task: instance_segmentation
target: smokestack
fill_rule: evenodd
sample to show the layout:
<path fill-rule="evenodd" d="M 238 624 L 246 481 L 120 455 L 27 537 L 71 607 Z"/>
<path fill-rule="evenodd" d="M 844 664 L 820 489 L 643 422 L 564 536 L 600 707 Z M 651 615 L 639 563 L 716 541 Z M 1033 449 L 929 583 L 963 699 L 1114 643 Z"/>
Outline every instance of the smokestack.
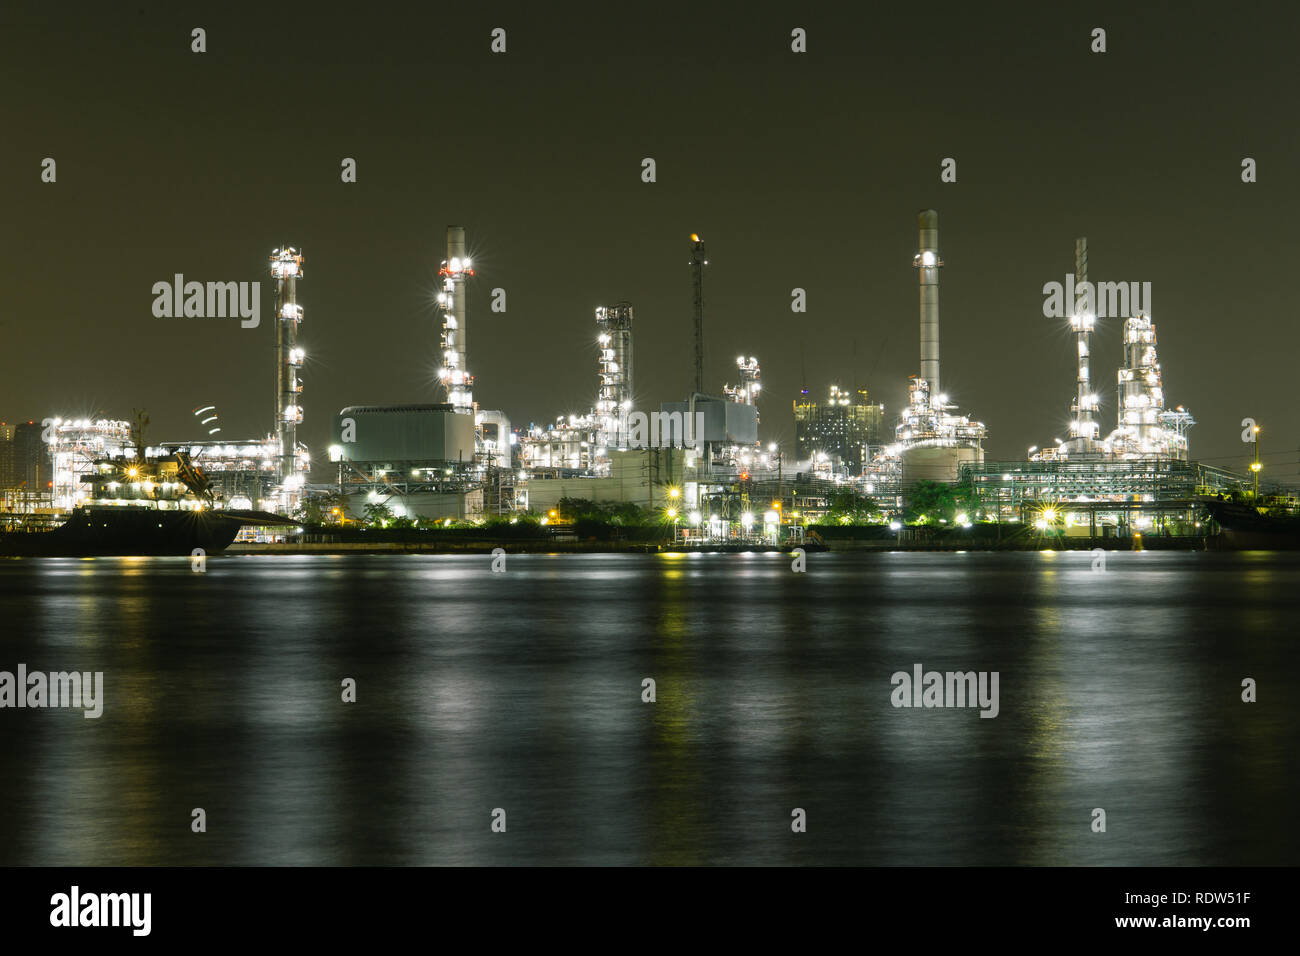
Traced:
<path fill-rule="evenodd" d="M 920 377 L 927 382 L 932 406 L 937 404 L 941 392 L 940 377 L 939 312 L 938 297 L 938 270 L 943 264 L 938 252 L 938 213 L 934 210 L 922 210 L 918 217 L 918 251 L 913 264 L 918 269 L 920 313 Z"/>
<path fill-rule="evenodd" d="M 695 380 L 694 387 L 696 393 L 704 393 L 704 343 L 703 320 L 703 267 L 708 264 L 704 246 L 697 234 L 692 234 L 691 260 L 693 283 L 693 312 L 695 343 Z"/>

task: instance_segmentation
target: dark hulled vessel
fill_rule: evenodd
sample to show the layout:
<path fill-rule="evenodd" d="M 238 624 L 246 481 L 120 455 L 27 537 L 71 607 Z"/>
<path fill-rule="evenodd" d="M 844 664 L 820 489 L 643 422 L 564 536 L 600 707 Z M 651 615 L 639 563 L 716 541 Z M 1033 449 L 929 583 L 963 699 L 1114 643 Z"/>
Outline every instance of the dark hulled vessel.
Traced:
<path fill-rule="evenodd" d="M 292 519 L 262 511 L 220 509 L 202 470 L 183 452 L 177 452 L 167 457 L 143 462 L 127 459 L 104 459 L 96 462 L 94 472 L 81 478 L 90 488 L 90 501 L 64 514 L 5 515 L 0 518 L 0 557 L 191 556 L 197 549 L 208 555 L 228 548 L 243 526 L 293 526 Z"/>
<path fill-rule="evenodd" d="M 1248 503 L 1231 501 L 1211 496 L 1200 496 L 1195 500 L 1203 506 L 1219 529 L 1217 541 L 1220 547 L 1230 550 L 1289 550 L 1300 549 L 1300 518 L 1291 507 L 1280 505 L 1262 509 Z"/>
<path fill-rule="evenodd" d="M 64 523 L 52 528 L 29 526 L 0 532 L 0 556 L 11 557 L 166 556 L 190 556 L 199 548 L 206 554 L 218 553 L 230 545 L 243 525 L 274 525 L 288 523 L 280 516 L 255 512 L 231 512 L 200 510 L 164 510 L 143 506 L 85 506 L 72 511 Z"/>

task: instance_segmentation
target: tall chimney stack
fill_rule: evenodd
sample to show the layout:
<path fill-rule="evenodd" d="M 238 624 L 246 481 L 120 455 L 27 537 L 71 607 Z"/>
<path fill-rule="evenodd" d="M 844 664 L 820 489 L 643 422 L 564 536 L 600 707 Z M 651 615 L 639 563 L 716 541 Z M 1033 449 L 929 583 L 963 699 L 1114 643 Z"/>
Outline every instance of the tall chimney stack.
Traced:
<path fill-rule="evenodd" d="M 918 268 L 920 313 L 920 377 L 928 383 L 931 406 L 938 406 L 941 392 L 940 377 L 939 315 L 938 294 L 938 270 L 944 264 L 938 253 L 938 213 L 933 209 L 920 211 L 918 218 L 918 252 L 914 260 L 914 267 Z"/>

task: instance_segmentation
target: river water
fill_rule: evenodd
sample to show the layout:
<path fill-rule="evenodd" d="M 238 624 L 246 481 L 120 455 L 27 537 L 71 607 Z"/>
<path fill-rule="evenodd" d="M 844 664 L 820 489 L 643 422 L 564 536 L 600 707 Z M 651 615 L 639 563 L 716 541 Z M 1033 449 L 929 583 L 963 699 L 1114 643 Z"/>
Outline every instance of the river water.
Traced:
<path fill-rule="evenodd" d="M 1300 781 L 1297 622 L 1300 554 L 1108 553 L 1103 569 L 1086 553 L 947 553 L 809 554 L 802 574 L 781 554 L 508 556 L 499 574 L 488 555 L 214 556 L 199 573 L 186 558 L 0 560 L 0 670 L 103 672 L 102 716 L 90 720 L 77 708 L 0 708 L 0 864 L 549 864 L 1295 864 L 1300 858 L 1295 792 Z M 973 707 L 896 707 L 895 679 L 924 671 L 998 673 L 997 717 Z M 1257 703 L 1242 702 L 1244 678 L 1257 681 Z M 355 702 L 343 702 L 345 680 L 355 681 Z M 201 807 L 207 832 L 192 828 Z M 801 809 L 807 832 L 792 832 Z"/>

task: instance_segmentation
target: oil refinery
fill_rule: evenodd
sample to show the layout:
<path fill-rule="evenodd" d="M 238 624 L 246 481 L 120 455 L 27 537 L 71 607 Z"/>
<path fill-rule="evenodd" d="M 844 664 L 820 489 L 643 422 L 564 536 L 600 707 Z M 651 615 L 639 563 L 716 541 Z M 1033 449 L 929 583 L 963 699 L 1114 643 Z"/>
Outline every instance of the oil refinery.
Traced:
<path fill-rule="evenodd" d="M 410 404 L 351 403 L 332 415 L 329 455 L 314 457 L 297 435 L 304 420 L 304 349 L 297 343 L 305 312 L 297 297 L 306 259 L 296 247 L 276 247 L 268 260 L 275 293 L 275 406 L 271 427 L 263 437 L 223 438 L 216 404 L 202 404 L 193 412 L 201 437 L 147 444 L 142 421 L 49 418 L 31 481 L 6 481 L 7 512 L 59 512 L 117 501 L 99 475 L 104 461 L 181 461 L 211 490 L 208 508 L 258 511 L 340 525 L 365 524 L 378 513 L 424 526 L 527 516 L 547 521 L 561 502 L 579 500 L 607 507 L 632 506 L 672 524 L 674 540 L 687 544 L 803 541 L 803 528 L 839 513 L 842 523 L 925 523 L 908 505 L 919 488 L 940 484 L 964 498 L 962 518 L 928 518 L 946 524 L 1022 524 L 1100 538 L 1196 524 L 1196 497 L 1241 493 L 1245 477 L 1191 460 L 1187 432 L 1196 421 L 1184 407 L 1167 405 L 1153 317 L 1141 309 L 1122 317 L 1114 428 L 1101 438 L 1101 402 L 1094 379 L 1097 312 L 1085 238 L 1075 242 L 1068 332 L 1073 346 L 1067 435 L 1017 461 L 986 461 L 987 426 L 959 409 L 942 386 L 939 279 L 943 266 L 936 210 L 919 212 L 913 266 L 918 282 L 919 363 L 907 384 L 908 401 L 891 421 L 862 385 L 830 384 L 827 400 L 815 400 L 806 386 L 793 404 L 795 440 L 785 446 L 759 437 L 762 371 L 758 357 L 741 348 L 730 381 L 709 383 L 705 363 L 705 245 L 698 233 L 690 236 L 687 259 L 691 312 L 677 328 L 693 341 L 689 388 L 681 397 L 648 405 L 635 389 L 634 304 L 624 299 L 594 308 L 589 407 L 551 410 L 538 422 L 515 426 L 504 412 L 480 404 L 494 389 L 491 368 L 479 379 L 472 371 L 466 286 L 476 278 L 464 226 L 448 226 L 436 273 L 440 352 L 430 358 L 439 395 L 427 396 L 412 382 Z M 179 493 L 159 507 L 204 507 Z M 42 486 L 40 468 L 49 470 L 48 495 L 31 492 Z"/>

